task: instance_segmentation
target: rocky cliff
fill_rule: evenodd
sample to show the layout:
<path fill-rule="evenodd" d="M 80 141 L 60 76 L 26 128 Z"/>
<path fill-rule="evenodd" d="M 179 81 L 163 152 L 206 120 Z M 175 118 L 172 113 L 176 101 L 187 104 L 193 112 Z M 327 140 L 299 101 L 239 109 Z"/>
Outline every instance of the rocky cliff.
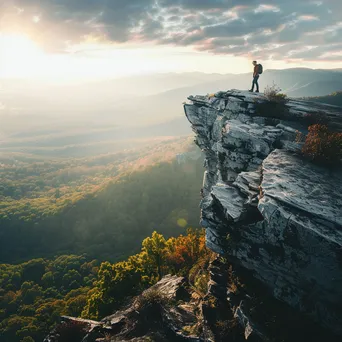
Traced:
<path fill-rule="evenodd" d="M 300 155 L 301 143 L 295 142 L 299 131 L 305 136 L 309 125 L 323 115 L 331 130 L 342 131 L 342 108 L 294 100 L 281 104 L 272 102 L 262 95 L 232 90 L 209 96 L 189 96 L 189 102 L 183 107 L 196 135 L 196 142 L 205 154 L 205 170 L 201 206 L 201 224 L 206 229 L 207 247 L 227 258 L 236 268 L 266 289 L 271 297 L 302 313 L 330 331 L 342 337 L 342 169 L 332 171 L 312 164 Z"/>
<path fill-rule="evenodd" d="M 62 321 L 46 338 L 44 342 L 167 341 L 221 342 L 234 341 L 304 342 L 341 341 L 342 327 L 342 168 L 328 169 L 315 165 L 304 158 L 301 153 L 303 137 L 308 133 L 308 125 L 317 122 L 324 122 L 334 131 L 342 132 L 342 108 L 300 101 L 271 101 L 264 96 L 234 90 L 207 96 L 191 96 L 184 109 L 196 135 L 197 144 L 205 154 L 205 170 L 201 206 L 201 224 L 206 230 L 206 244 L 213 252 L 208 261 L 199 264 L 209 279 L 207 290 L 198 291 L 191 280 L 192 276 L 184 277 L 167 275 L 149 289 L 128 301 L 126 306 L 98 322 L 63 316 Z M 182 162 L 185 156 L 178 156 L 178 162 Z"/>

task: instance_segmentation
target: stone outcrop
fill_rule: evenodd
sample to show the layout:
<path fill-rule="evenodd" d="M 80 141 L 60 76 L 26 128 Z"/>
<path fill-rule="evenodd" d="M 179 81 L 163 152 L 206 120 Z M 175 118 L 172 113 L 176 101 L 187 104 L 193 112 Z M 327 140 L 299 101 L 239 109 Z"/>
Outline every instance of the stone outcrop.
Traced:
<path fill-rule="evenodd" d="M 187 286 L 186 278 L 168 275 L 154 285 L 132 300 L 128 306 L 103 319 L 100 322 L 62 316 L 60 325 L 45 338 L 44 342 L 59 342 L 64 340 L 59 334 L 59 331 L 63 330 L 63 325 L 71 324 L 71 329 L 73 325 L 84 328 L 84 334 L 82 338 L 75 340 L 84 342 L 107 341 L 181 341 L 198 342 L 210 341 L 205 339 L 200 331 L 196 334 L 196 329 L 201 323 L 194 312 L 198 306 L 198 300 L 192 298 Z M 185 327 L 192 327 L 194 333 L 186 331 Z M 64 328 L 71 331 L 70 327 Z M 71 332 L 69 332 L 68 339 L 71 335 Z"/>
<path fill-rule="evenodd" d="M 274 298 L 283 302 L 338 335 L 342 334 L 342 169 L 332 171 L 309 163 L 299 154 L 302 144 L 295 141 L 298 133 L 307 134 L 308 125 L 325 113 L 324 118 L 332 130 L 342 131 L 342 108 L 302 101 L 290 100 L 287 104 L 271 103 L 262 95 L 232 90 L 209 96 L 189 96 L 189 102 L 183 107 L 196 135 L 196 143 L 205 153 L 205 170 L 201 206 L 201 224 L 206 229 L 207 247 L 224 256 L 238 268 L 246 272 L 265 287 Z M 245 315 L 241 307 L 235 314 L 243 322 Z"/>

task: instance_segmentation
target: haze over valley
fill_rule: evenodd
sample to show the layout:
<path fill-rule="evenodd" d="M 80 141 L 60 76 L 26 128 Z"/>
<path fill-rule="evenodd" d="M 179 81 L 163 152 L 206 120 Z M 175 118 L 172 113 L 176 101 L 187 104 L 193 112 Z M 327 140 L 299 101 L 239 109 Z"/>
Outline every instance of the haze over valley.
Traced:
<path fill-rule="evenodd" d="M 234 75 L 230 74 L 178 73 L 154 74 L 132 77 L 74 83 L 57 84 L 46 80 L 25 80 L 1 79 L 0 84 L 0 125 L 1 153 L 18 151 L 37 152 L 47 148 L 59 150 L 83 145 L 83 149 L 92 144 L 109 144 L 111 140 L 117 145 L 124 147 L 128 140 L 159 136 L 174 136 L 187 135 L 191 133 L 182 111 L 182 104 L 190 94 L 206 94 L 209 90 L 213 92 L 234 88 L 247 89 L 250 85 L 250 74 Z M 287 96 L 297 97 L 320 96 L 327 95 L 342 88 L 341 70 L 286 69 L 288 70 L 266 70 L 261 81 L 261 88 L 277 84 Z"/>

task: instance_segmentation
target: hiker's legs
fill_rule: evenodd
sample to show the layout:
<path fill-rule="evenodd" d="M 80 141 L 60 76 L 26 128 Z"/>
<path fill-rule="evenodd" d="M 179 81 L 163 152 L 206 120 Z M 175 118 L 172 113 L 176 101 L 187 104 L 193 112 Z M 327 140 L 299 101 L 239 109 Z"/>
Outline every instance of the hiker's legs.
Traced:
<path fill-rule="evenodd" d="M 256 86 L 256 91 L 259 92 L 259 84 L 258 83 L 259 75 L 257 75 L 256 77 L 255 75 L 254 82 Z"/>
<path fill-rule="evenodd" d="M 253 92 L 254 91 L 255 81 L 255 77 L 253 77 L 252 86 L 250 91 Z"/>
<path fill-rule="evenodd" d="M 254 91 L 254 87 L 256 84 L 256 91 L 259 92 L 259 86 L 258 82 L 259 76 L 258 74 L 257 76 L 253 77 L 252 87 L 250 91 L 252 92 Z"/>

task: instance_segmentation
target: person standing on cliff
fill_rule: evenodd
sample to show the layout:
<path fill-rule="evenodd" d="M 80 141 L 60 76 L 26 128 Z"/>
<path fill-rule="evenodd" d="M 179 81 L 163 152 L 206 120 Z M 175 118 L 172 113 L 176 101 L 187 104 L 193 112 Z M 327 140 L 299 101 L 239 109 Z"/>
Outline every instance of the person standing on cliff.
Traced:
<path fill-rule="evenodd" d="M 263 68 L 262 65 L 257 63 L 257 61 L 253 61 L 253 63 L 252 63 L 254 66 L 253 77 L 252 88 L 248 91 L 253 92 L 254 90 L 254 86 L 256 86 L 256 92 L 259 93 L 259 85 L 258 83 L 259 77 L 262 73 L 263 72 Z"/>

